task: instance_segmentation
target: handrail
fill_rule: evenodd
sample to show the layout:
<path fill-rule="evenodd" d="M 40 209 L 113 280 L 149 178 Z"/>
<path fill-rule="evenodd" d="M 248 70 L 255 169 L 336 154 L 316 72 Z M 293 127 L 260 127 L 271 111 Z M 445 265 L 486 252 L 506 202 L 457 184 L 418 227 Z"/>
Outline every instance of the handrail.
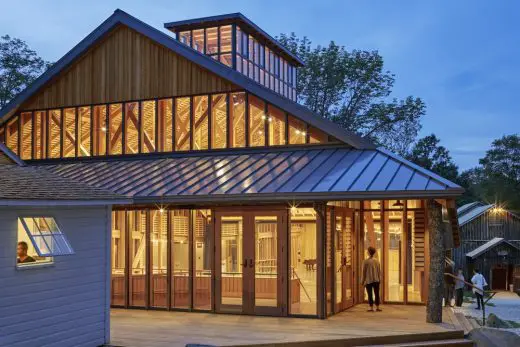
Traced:
<path fill-rule="evenodd" d="M 477 287 L 473 284 L 464 280 L 462 280 L 465 284 L 469 286 L 485 293 L 497 293 L 493 291 L 486 291 Z M 448 273 L 444 273 L 444 275 L 447 275 L 459 281 L 462 281 L 456 276 L 452 275 L 454 274 Z"/>
<path fill-rule="evenodd" d="M 453 274 L 444 272 L 444 275 L 447 275 L 454 278 L 455 279 L 463 282 L 467 285 L 473 288 L 483 292 L 489 294 L 489 296 L 486 300 L 482 300 L 482 310 L 483 318 L 482 317 L 483 324 L 481 325 L 485 326 L 486 317 L 485 312 L 485 307 L 488 302 L 497 294 L 497 291 L 486 291 L 475 286 L 475 285 L 464 280 L 460 280 L 458 277 L 453 275 Z"/>

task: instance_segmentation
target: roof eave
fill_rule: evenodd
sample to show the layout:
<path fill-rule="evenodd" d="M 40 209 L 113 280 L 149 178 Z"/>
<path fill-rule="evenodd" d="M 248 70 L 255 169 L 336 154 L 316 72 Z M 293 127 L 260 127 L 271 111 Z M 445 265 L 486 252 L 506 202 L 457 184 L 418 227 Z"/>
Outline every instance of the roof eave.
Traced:
<path fill-rule="evenodd" d="M 447 189 L 449 190 L 429 191 L 405 191 L 375 192 L 344 192 L 278 193 L 262 193 L 238 194 L 192 195 L 166 196 L 156 197 L 132 197 L 135 204 L 150 204 L 154 203 L 171 204 L 187 204 L 210 203 L 240 203 L 263 202 L 276 202 L 327 201 L 379 199 L 405 199 L 452 198 L 460 195 L 462 192 L 456 189 Z"/>
<path fill-rule="evenodd" d="M 103 199 L 81 200 L 68 199 L 66 200 L 41 200 L 33 199 L 29 200 L 19 199 L 0 199 L 0 206 L 7 207 L 43 207 L 66 206 L 81 206 L 85 207 L 90 206 L 98 206 L 121 205 L 125 205 L 134 203 L 132 199 L 125 198 L 123 199 Z"/>

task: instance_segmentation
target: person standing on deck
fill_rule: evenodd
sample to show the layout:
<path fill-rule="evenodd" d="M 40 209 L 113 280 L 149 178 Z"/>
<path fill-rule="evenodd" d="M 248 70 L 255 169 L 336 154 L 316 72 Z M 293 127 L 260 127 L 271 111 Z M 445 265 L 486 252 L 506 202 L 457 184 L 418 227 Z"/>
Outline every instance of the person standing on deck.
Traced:
<path fill-rule="evenodd" d="M 484 306 L 483 297 L 484 293 L 483 288 L 488 285 L 483 275 L 481 274 L 480 273 L 478 269 L 474 269 L 474 275 L 471 280 L 474 286 L 473 291 L 476 297 L 477 301 L 477 310 L 479 310 Z"/>
<path fill-rule="evenodd" d="M 368 247 L 369 258 L 364 260 L 362 268 L 362 283 L 365 287 L 368 295 L 368 301 L 370 307 L 368 311 L 373 312 L 374 299 L 372 295 L 375 295 L 375 299 L 376 311 L 382 311 L 379 306 L 380 304 L 380 294 L 379 292 L 381 267 L 379 262 L 374 256 L 377 250 L 373 247 Z"/>
<path fill-rule="evenodd" d="M 458 271 L 457 275 L 457 279 L 455 281 L 456 304 L 457 307 L 461 307 L 463 302 L 463 294 L 465 283 L 465 279 L 463 274 L 463 270 L 459 268 Z"/>

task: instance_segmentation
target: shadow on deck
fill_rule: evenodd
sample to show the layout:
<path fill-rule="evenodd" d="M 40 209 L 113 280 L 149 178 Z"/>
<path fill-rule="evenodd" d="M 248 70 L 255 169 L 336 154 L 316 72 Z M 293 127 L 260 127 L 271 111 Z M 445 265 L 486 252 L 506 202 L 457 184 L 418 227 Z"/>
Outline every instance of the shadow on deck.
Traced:
<path fill-rule="evenodd" d="M 443 312 L 444 322 L 440 324 L 429 324 L 425 322 L 425 306 L 387 305 L 383 307 L 384 311 L 379 313 L 366 312 L 366 305 L 359 305 L 326 320 L 295 318 L 286 318 L 228 315 L 205 313 L 155 311 L 111 309 L 111 327 L 112 345 L 130 347 L 186 346 L 186 344 L 204 344 L 220 346 L 256 345 L 267 344 L 271 346 L 292 345 L 303 346 L 302 342 L 308 342 L 304 346 L 342 346 L 382 344 L 418 341 L 429 339 L 461 339 L 463 334 L 447 312 Z"/>

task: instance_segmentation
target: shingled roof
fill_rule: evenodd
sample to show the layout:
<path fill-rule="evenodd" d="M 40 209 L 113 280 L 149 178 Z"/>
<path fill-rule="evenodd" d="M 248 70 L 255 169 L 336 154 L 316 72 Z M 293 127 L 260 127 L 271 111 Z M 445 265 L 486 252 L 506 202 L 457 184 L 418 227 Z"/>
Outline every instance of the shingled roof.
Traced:
<path fill-rule="evenodd" d="M 0 206 L 24 205 L 28 206 L 37 205 L 100 205 L 123 204 L 131 201 L 122 196 L 101 188 L 89 186 L 71 179 L 61 177 L 42 168 L 33 166 L 28 166 L 11 152 L 2 144 L 0 144 L 0 157 L 7 158 L 11 160 L 0 163 Z"/>

